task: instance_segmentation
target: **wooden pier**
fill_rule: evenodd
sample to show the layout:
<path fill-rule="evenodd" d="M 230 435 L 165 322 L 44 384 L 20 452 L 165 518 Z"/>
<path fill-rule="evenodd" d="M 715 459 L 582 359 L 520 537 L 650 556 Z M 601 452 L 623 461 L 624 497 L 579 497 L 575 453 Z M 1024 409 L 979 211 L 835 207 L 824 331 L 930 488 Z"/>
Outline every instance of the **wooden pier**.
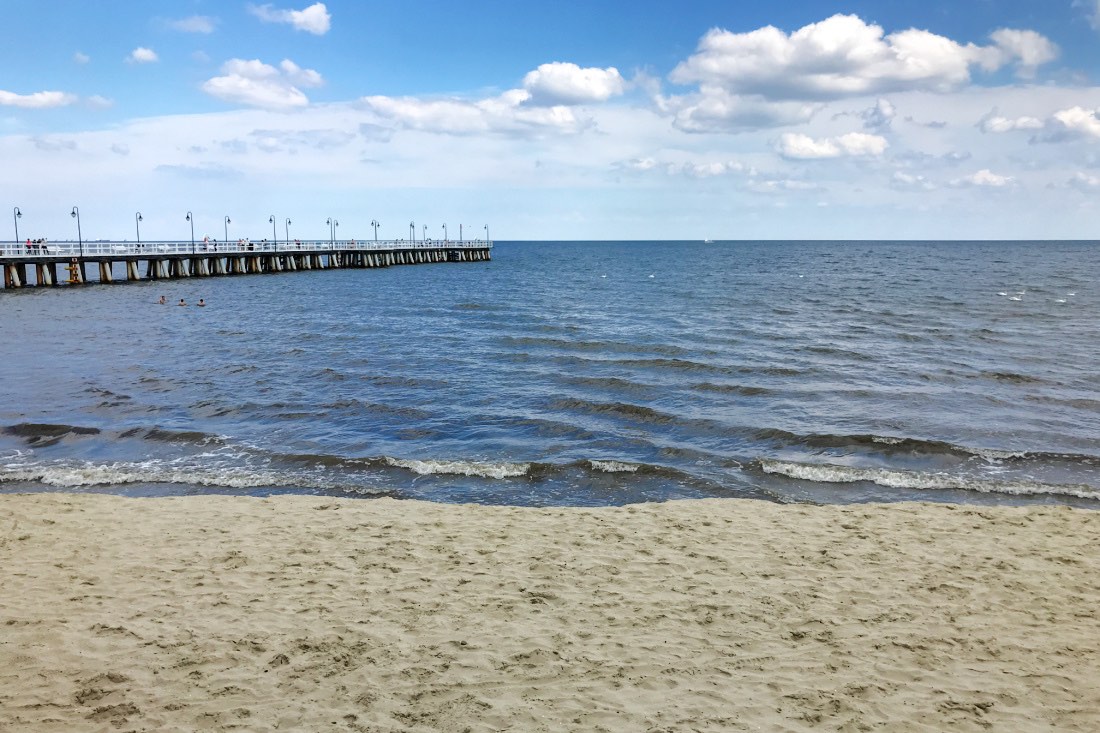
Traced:
<path fill-rule="evenodd" d="M 487 261 L 491 259 L 492 241 L 348 241 L 237 242 L 92 242 L 0 243 L 0 262 L 3 268 L 4 289 L 37 286 L 77 285 L 91 282 L 110 283 L 121 281 L 159 280 L 182 278 L 292 272 L 341 268 L 368 268 L 431 263 Z M 88 281 L 89 266 L 98 266 L 97 279 Z"/>

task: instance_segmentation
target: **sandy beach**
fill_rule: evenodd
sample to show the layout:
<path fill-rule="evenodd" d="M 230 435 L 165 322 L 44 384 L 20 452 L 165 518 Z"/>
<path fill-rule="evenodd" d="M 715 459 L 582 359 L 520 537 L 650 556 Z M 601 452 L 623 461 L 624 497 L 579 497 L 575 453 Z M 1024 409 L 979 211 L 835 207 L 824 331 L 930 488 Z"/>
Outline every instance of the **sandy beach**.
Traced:
<path fill-rule="evenodd" d="M 690 501 L 595 509 L 535 509 L 309 497 L 131 499 L 98 495 L 0 495 L 0 729 L 7 731 L 496 731 L 881 730 L 902 731 L 1094 731 L 1100 728 L 1100 579 L 1094 562 L 1100 542 L 1100 513 L 1059 507 L 1003 508 L 918 504 L 815 507 L 732 500 Z"/>

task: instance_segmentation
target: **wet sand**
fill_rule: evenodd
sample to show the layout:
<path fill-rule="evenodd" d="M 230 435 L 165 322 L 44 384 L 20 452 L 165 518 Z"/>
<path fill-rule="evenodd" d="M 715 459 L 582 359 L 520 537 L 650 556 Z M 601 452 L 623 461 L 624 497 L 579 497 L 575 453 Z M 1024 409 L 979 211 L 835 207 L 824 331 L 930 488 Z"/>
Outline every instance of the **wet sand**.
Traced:
<path fill-rule="evenodd" d="M 678 502 L 597 509 L 531 509 L 311 497 L 130 499 L 97 495 L 0 495 L 0 731 L 492 731 L 881 730 L 900 731 L 1100 731 L 1100 513 L 1061 507 L 995 508 L 918 504 L 809 507 L 731 500 Z"/>

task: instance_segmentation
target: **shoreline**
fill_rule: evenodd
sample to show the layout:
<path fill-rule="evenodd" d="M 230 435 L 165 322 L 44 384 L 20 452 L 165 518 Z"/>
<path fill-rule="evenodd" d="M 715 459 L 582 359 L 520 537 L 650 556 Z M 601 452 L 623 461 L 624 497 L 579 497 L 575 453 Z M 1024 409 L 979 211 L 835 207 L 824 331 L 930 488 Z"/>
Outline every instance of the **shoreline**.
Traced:
<path fill-rule="evenodd" d="M 693 500 L 599 508 L 527 508 L 296 496 L 133 499 L 110 494 L 0 494 L 0 728 L 16 731 L 123 730 L 609 730 L 972 730 L 1094 730 L 1100 727 L 1100 639 L 1095 632 L 1100 583 L 1089 561 L 1100 544 L 1100 514 L 1059 506 L 1000 507 L 921 503 L 806 506 L 737 499 Z"/>

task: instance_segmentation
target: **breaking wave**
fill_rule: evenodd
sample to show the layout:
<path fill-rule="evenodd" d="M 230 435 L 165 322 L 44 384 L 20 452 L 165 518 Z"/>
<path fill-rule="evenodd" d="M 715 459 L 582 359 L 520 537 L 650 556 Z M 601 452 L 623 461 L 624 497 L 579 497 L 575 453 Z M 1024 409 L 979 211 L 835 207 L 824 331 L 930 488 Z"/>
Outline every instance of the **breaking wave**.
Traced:
<path fill-rule="evenodd" d="M 973 491 L 988 494 L 1001 494 L 1017 496 L 1032 496 L 1041 495 L 1074 497 L 1083 499 L 1100 500 L 1100 490 L 1084 485 L 1052 484 L 1023 481 L 1000 481 L 947 474 L 879 468 L 864 468 L 825 464 L 812 464 L 765 459 L 758 463 L 765 473 L 787 476 L 794 479 L 824 483 L 845 483 L 868 482 L 890 488 L 912 490 L 958 490 Z"/>

